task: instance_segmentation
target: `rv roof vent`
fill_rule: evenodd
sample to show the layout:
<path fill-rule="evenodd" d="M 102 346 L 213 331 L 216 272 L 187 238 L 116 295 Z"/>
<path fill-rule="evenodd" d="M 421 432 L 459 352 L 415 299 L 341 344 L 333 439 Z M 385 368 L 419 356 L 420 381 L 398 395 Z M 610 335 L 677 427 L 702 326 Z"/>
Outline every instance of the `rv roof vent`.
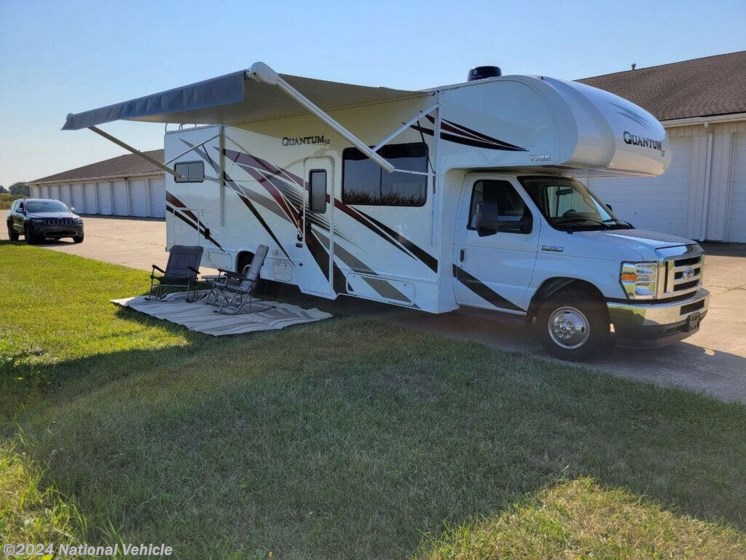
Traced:
<path fill-rule="evenodd" d="M 479 66 L 473 68 L 469 71 L 467 81 L 471 81 L 501 76 L 501 71 L 499 67 L 495 66 Z"/>

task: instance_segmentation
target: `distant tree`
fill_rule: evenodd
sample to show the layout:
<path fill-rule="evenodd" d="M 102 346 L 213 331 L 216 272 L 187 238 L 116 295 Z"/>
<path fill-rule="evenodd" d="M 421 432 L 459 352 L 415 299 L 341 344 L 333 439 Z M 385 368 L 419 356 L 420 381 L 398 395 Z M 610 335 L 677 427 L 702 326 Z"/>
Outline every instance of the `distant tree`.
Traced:
<path fill-rule="evenodd" d="M 4 186 L 0 185 L 0 194 L 5 194 L 9 192 Z"/>
<path fill-rule="evenodd" d="M 30 196 L 30 187 L 26 184 L 22 182 L 15 182 L 9 189 L 10 193 L 19 195 Z"/>

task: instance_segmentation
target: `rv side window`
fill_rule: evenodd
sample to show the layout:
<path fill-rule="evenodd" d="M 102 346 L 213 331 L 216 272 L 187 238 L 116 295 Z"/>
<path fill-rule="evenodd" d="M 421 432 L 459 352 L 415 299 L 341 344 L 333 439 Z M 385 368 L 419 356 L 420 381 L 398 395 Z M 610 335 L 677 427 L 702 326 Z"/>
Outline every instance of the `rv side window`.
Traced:
<path fill-rule="evenodd" d="M 389 174 L 355 148 L 346 148 L 343 153 L 343 170 L 342 201 L 346 204 L 402 206 L 421 206 L 425 204 L 427 195 L 427 176 L 396 171 Z M 427 145 L 423 143 L 385 145 L 378 153 L 397 169 L 422 173 L 427 172 Z"/>
<path fill-rule="evenodd" d="M 499 216 L 513 216 L 524 220 L 533 218 L 531 213 L 522 198 L 510 182 L 501 180 L 480 180 L 475 183 L 473 188 L 467 229 L 476 230 L 476 214 L 478 204 L 484 201 L 497 203 Z M 531 229 L 524 226 L 518 226 L 514 229 L 500 228 L 500 232 L 513 233 L 530 233 Z"/>
<path fill-rule="evenodd" d="M 309 174 L 310 197 L 309 208 L 310 212 L 317 212 L 322 213 L 326 211 L 327 178 L 327 174 L 326 170 L 311 170 Z"/>
<path fill-rule="evenodd" d="M 177 174 L 175 177 L 175 182 L 180 183 L 204 182 L 204 162 L 200 161 L 196 161 L 194 162 L 187 162 L 175 163 L 174 170 Z"/>

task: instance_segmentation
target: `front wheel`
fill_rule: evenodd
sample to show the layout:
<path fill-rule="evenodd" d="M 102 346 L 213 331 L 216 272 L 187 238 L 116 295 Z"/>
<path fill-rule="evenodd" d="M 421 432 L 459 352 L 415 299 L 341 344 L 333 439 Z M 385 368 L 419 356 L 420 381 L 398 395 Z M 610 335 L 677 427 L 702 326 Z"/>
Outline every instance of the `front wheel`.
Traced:
<path fill-rule="evenodd" d="M 82 243 L 84 239 L 84 234 L 82 233 L 79 235 L 73 236 L 72 238 L 75 244 L 76 243 Z"/>
<path fill-rule="evenodd" d="M 27 244 L 37 244 L 40 242 L 41 238 L 32 233 L 30 227 L 26 226 L 24 229 L 24 234 L 25 240 Z"/>
<path fill-rule="evenodd" d="M 8 232 L 8 236 L 11 242 L 12 241 L 18 241 L 19 239 L 19 235 L 13 228 L 9 223 L 7 227 Z"/>
<path fill-rule="evenodd" d="M 608 314 L 602 301 L 590 294 L 579 290 L 566 290 L 557 293 L 546 300 L 540 307 L 536 324 L 540 340 L 547 351 L 562 360 L 578 361 L 594 356 L 609 344 L 609 323 Z"/>

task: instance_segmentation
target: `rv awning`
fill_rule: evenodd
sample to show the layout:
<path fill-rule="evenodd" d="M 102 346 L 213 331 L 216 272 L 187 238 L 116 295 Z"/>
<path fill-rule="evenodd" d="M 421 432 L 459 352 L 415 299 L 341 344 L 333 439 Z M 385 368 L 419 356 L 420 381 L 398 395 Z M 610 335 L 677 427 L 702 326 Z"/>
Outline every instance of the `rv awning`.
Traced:
<path fill-rule="evenodd" d="M 63 130 L 78 130 L 117 120 L 127 120 L 166 123 L 205 124 L 223 124 L 228 125 L 303 114 L 308 111 L 295 101 L 271 85 L 253 79 L 248 71 L 240 71 L 220 77 L 81 113 L 68 115 Z M 339 83 L 281 74 L 282 78 L 325 111 L 378 103 L 398 99 L 426 97 L 429 93 Z"/>

